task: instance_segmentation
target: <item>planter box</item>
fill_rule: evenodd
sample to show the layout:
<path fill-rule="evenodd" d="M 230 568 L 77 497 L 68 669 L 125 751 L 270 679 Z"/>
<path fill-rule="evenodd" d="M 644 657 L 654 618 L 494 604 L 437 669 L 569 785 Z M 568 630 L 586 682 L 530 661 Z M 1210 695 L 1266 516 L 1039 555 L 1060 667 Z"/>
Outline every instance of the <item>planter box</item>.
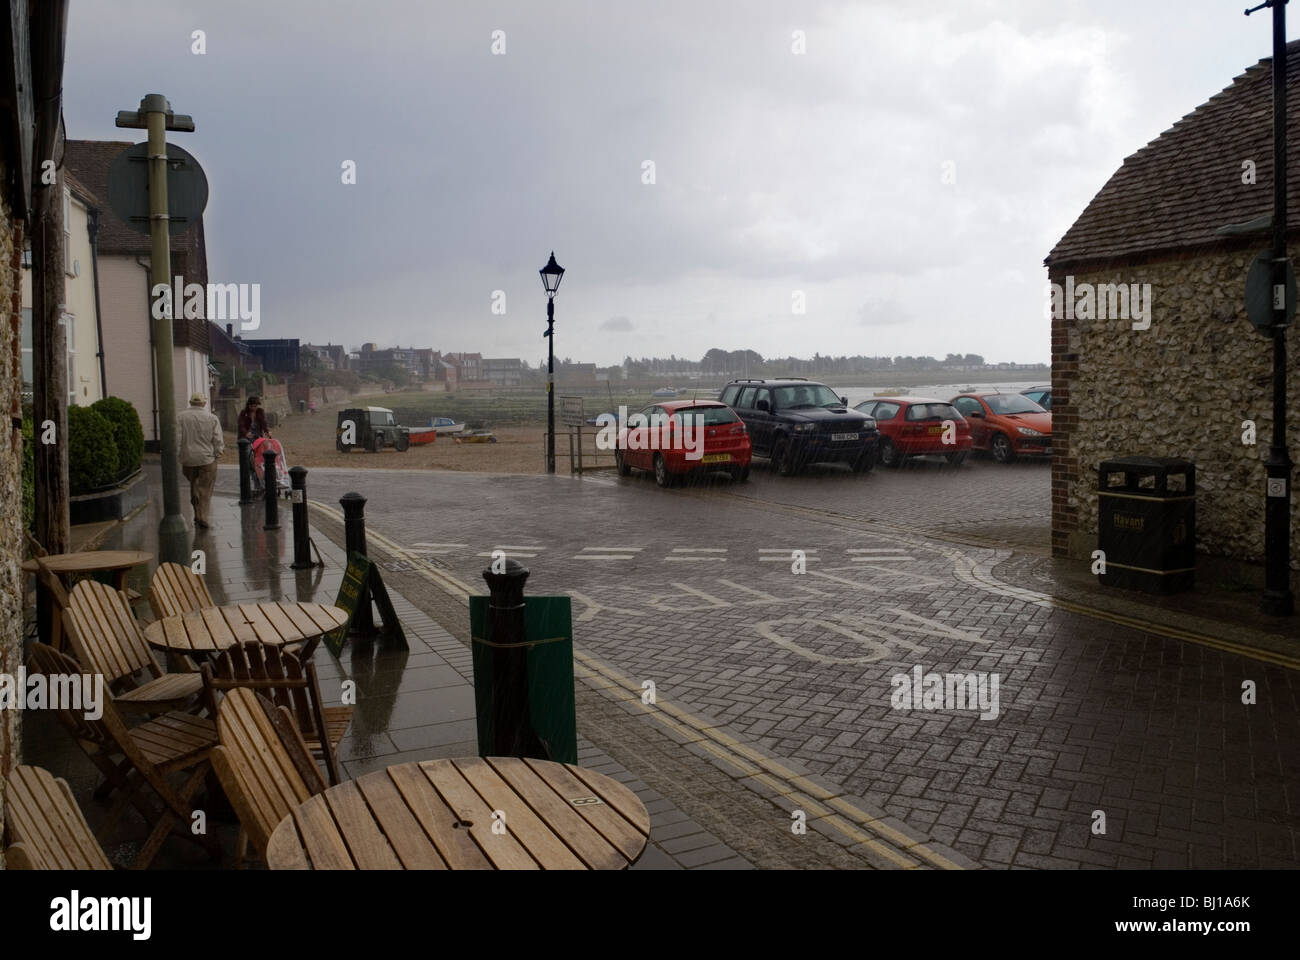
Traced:
<path fill-rule="evenodd" d="M 74 525 L 121 519 L 148 501 L 147 483 L 142 472 L 137 473 L 116 486 L 103 491 L 70 497 L 69 503 L 70 523 Z"/>

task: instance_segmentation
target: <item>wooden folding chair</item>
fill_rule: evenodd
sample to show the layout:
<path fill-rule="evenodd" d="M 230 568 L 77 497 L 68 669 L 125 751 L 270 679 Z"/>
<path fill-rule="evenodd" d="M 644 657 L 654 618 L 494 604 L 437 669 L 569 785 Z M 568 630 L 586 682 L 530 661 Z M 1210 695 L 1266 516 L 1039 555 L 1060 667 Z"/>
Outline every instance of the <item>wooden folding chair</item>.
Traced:
<path fill-rule="evenodd" d="M 60 577 L 48 568 L 41 556 L 36 557 L 37 569 L 36 577 L 39 589 L 44 589 L 50 594 L 52 606 L 51 611 L 49 644 L 56 649 L 62 650 L 64 646 L 63 639 L 63 614 L 69 603 L 69 595 Z"/>
<path fill-rule="evenodd" d="M 128 729 L 118 713 L 113 697 L 105 691 L 100 719 L 87 719 L 84 710 L 66 706 L 56 707 L 59 718 L 95 766 L 105 775 L 107 784 L 119 792 L 101 831 L 101 835 L 114 828 L 129 804 L 154 827 L 132 866 L 136 869 L 146 869 L 174 826 L 180 824 L 182 835 L 203 846 L 219 859 L 220 847 L 206 835 L 194 836 L 189 830 L 194 810 L 190 802 L 210 768 L 209 756 L 217 741 L 214 721 L 179 711 L 168 713 Z M 32 644 L 29 670 L 50 676 L 86 673 L 76 660 L 43 643 Z M 161 812 L 153 807 L 142 792 L 146 784 L 164 802 Z M 168 775 L 182 772 L 189 775 L 179 790 L 168 781 Z"/>
<path fill-rule="evenodd" d="M 310 758 L 287 707 L 275 707 L 270 701 L 247 688 L 230 690 L 219 706 L 217 725 L 220 743 L 212 752 L 212 763 L 228 799 L 239 817 L 241 826 L 237 847 L 236 866 L 243 865 L 250 842 L 258 858 L 264 861 L 270 836 L 280 821 L 310 797 L 324 791 L 325 785 L 315 764 Z"/>
<path fill-rule="evenodd" d="M 156 618 L 160 619 L 206 608 L 216 606 L 202 577 L 183 565 L 172 562 L 159 564 L 151 579 L 148 592 L 150 606 Z"/>
<path fill-rule="evenodd" d="M 351 720 L 354 710 L 351 706 L 323 707 L 319 684 L 314 663 L 306 662 L 276 646 L 250 641 L 223 651 L 215 660 L 202 665 L 204 694 L 210 716 L 215 716 L 218 708 L 216 693 L 242 687 L 254 689 L 268 697 L 274 705 L 284 707 L 294 720 L 311 755 L 323 761 L 331 784 L 339 783 L 337 748 Z"/>
<path fill-rule="evenodd" d="M 202 688 L 202 680 L 197 672 L 165 673 L 150 649 L 124 596 L 109 586 L 92 581 L 81 581 L 71 591 L 64 615 L 64 626 L 73 654 L 92 671 L 102 674 L 114 693 L 119 709 L 130 712 L 159 713 L 189 707 Z M 138 683 L 138 676 L 143 670 L 150 678 Z"/>
<path fill-rule="evenodd" d="M 22 870 L 112 870 L 112 865 L 90 828 L 66 781 L 39 767 L 18 765 L 7 777 L 5 796 L 5 829 L 9 844 L 6 850 L 6 868 Z"/>

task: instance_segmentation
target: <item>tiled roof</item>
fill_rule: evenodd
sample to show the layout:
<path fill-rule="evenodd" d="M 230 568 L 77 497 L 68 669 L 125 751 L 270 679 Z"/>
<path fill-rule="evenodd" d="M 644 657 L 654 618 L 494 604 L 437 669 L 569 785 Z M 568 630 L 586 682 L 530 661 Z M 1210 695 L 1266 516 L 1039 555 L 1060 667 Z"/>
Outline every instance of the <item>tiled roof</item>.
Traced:
<path fill-rule="evenodd" d="M 1047 265 L 1128 258 L 1224 244 L 1224 238 L 1215 235 L 1218 227 L 1270 215 L 1272 208 L 1273 161 L 1271 57 L 1247 69 L 1224 89 L 1124 161 L 1048 255 Z M 1292 172 L 1288 186 L 1288 227 L 1300 228 L 1300 180 L 1294 173 L 1300 153 L 1300 39 L 1287 45 L 1289 164 Z M 1242 184 L 1243 161 L 1255 161 L 1255 184 Z M 1260 234 L 1261 246 L 1268 244 L 1267 234 Z"/>

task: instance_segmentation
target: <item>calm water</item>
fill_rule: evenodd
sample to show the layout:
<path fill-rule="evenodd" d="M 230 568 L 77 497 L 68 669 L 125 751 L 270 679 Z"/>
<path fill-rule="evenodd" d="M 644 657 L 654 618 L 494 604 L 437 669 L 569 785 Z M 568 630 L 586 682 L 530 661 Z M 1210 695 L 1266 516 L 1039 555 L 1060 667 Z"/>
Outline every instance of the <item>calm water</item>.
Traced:
<path fill-rule="evenodd" d="M 916 386 L 906 388 L 908 396 L 933 398 L 946 401 L 966 391 L 962 388 L 973 385 L 977 392 L 995 391 L 1015 393 L 1040 385 L 1045 385 L 1046 381 L 1000 382 L 991 382 L 971 380 L 954 383 Z M 838 394 L 847 398 L 850 407 L 868 399 L 872 399 L 877 391 L 887 391 L 903 388 L 892 388 L 883 386 L 841 387 L 834 388 Z"/>

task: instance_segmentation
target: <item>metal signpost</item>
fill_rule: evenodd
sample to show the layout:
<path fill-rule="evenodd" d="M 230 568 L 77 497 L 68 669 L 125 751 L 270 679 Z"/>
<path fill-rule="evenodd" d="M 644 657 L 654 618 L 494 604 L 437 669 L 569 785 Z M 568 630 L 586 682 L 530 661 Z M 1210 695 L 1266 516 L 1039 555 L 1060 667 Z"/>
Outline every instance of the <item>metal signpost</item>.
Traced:
<path fill-rule="evenodd" d="M 109 196 L 116 213 L 137 230 L 146 220 L 152 241 L 150 276 L 151 291 L 161 284 L 171 290 L 169 182 L 171 178 L 166 131 L 194 132 L 193 118 L 174 114 L 165 96 L 150 93 L 141 100 L 138 111 L 119 111 L 115 126 L 148 130 L 148 144 L 137 144 L 123 153 L 144 149 L 147 160 L 147 193 L 139 192 L 139 168 L 129 156 L 117 158 L 110 169 Z M 188 564 L 187 526 L 180 513 L 179 480 L 173 358 L 172 306 L 152 320 L 155 375 L 158 393 L 158 434 L 161 458 L 164 512 L 159 531 L 161 560 Z M 200 192 L 196 186 L 178 186 L 177 195 L 192 203 L 202 198 L 198 210 L 182 211 L 188 222 L 200 216 L 208 195 L 205 178 Z M 180 181 L 202 179 L 202 174 L 193 158 L 184 153 L 177 175 Z"/>

